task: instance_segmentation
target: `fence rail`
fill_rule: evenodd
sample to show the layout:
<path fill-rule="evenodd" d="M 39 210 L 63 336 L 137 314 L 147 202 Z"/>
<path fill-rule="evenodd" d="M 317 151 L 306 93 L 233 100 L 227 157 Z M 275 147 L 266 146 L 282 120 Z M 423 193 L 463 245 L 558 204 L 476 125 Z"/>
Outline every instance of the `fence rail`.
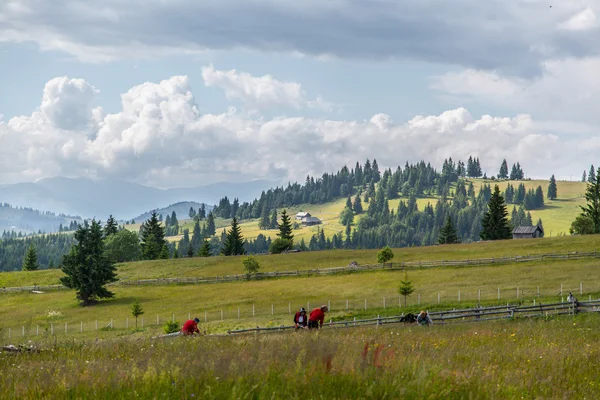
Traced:
<path fill-rule="evenodd" d="M 281 271 L 264 272 L 251 275 L 251 280 L 271 279 L 285 277 L 291 277 L 323 275 L 380 270 L 396 271 L 408 268 L 421 268 L 471 266 L 528 262 L 536 262 L 548 260 L 573 260 L 595 258 L 600 258 L 600 252 L 572 252 L 561 254 L 554 253 L 533 255 L 491 258 L 485 258 L 461 260 L 430 260 L 403 262 L 395 265 L 391 263 L 358 265 L 353 263 L 347 266 L 317 269 Z M 109 284 L 109 286 L 169 285 L 174 284 L 200 284 L 223 283 L 241 281 L 245 281 L 249 279 L 248 275 L 244 274 L 203 277 L 183 277 L 124 280 Z M 62 285 L 33 285 L 35 286 L 12 287 L 0 287 L 0 293 L 63 290 L 68 289 Z"/>
<path fill-rule="evenodd" d="M 600 312 L 600 300 L 593 300 L 593 301 L 562 303 L 540 304 L 533 306 L 502 306 L 469 308 L 465 309 L 435 312 L 428 313 L 434 323 L 439 323 L 444 324 L 448 323 L 473 322 L 520 317 L 523 318 L 552 316 L 557 315 L 574 315 L 581 312 Z M 337 321 L 322 325 L 325 328 L 345 328 L 363 326 L 393 324 L 403 323 L 405 315 L 401 315 L 388 317 L 380 317 L 368 319 L 347 321 Z M 275 332 L 295 329 L 295 326 L 279 326 L 281 327 L 255 328 L 232 330 L 228 331 L 228 334 L 254 333 L 263 332 Z"/>

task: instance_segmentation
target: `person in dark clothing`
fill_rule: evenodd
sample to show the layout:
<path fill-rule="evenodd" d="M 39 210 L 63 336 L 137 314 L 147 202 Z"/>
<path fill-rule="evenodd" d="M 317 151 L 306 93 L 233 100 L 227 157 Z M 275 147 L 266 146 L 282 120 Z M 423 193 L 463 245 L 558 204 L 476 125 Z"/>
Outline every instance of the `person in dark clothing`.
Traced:
<path fill-rule="evenodd" d="M 294 317 L 294 321 L 296 329 L 307 329 L 308 321 L 308 317 L 307 317 L 305 308 L 301 308 L 299 312 L 296 313 Z"/>
<path fill-rule="evenodd" d="M 308 324 L 308 328 L 310 329 L 314 328 L 318 329 L 322 327 L 324 320 L 325 314 L 328 310 L 327 306 L 324 305 L 319 308 L 315 308 L 310 314 Z"/>
<path fill-rule="evenodd" d="M 195 320 L 188 320 L 183 326 L 181 330 L 182 334 L 185 335 L 192 335 L 195 333 L 201 334 L 198 327 L 198 323 L 201 321 L 197 318 L 193 319 Z"/>

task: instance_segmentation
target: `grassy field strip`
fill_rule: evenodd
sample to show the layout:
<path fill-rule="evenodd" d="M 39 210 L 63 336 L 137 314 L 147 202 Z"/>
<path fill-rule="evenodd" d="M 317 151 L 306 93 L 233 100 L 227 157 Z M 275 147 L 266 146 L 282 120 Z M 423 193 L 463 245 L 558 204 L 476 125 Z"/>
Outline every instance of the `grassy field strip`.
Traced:
<path fill-rule="evenodd" d="M 414 283 L 415 291 L 408 299 L 408 307 L 397 307 L 402 300 L 398 294 L 399 281 L 405 277 L 402 272 L 372 272 L 365 281 L 365 274 L 353 274 L 229 283 L 220 285 L 180 286 L 114 287 L 115 299 L 103 301 L 93 307 L 79 308 L 72 291 L 50 292 L 35 296 L 25 293 L 3 295 L 3 305 L 0 309 L 0 328 L 22 329 L 25 325 L 29 332 L 38 325 L 49 327 L 49 323 L 79 326 L 83 320 L 85 331 L 98 319 L 101 327 L 114 320 L 114 326 L 124 330 L 126 318 L 131 323 L 131 304 L 138 298 L 145 312 L 145 321 L 154 323 L 157 314 L 162 324 L 174 314 L 179 323 L 190 315 L 209 320 L 203 325 L 210 331 L 225 331 L 239 327 L 258 326 L 275 326 L 291 323 L 291 313 L 302 307 L 313 308 L 322 304 L 330 304 L 332 311 L 327 317 L 333 319 L 375 312 L 382 314 L 427 308 L 433 311 L 437 307 L 462 307 L 479 302 L 486 305 L 519 302 L 533 303 L 533 299 L 546 303 L 560 301 L 561 286 L 564 299 L 571 290 L 578 298 L 581 283 L 583 292 L 581 299 L 596 298 L 600 292 L 600 264 L 596 260 L 556 261 L 549 265 L 540 263 L 504 265 L 492 265 L 484 267 L 424 269 L 409 272 L 409 279 Z M 58 316 L 52 316 L 50 312 L 59 312 Z"/>
<path fill-rule="evenodd" d="M 402 248 L 394 250 L 393 265 L 398 265 L 402 262 L 416 262 L 466 260 L 480 258 L 495 258 L 539 255 L 537 254 L 584 252 L 597 251 L 600 247 L 600 235 L 587 235 L 536 239 L 487 242 L 454 245 Z M 133 280 L 153 278 L 200 277 L 232 275 L 243 273 L 242 261 L 244 256 L 237 257 L 200 257 L 136 262 L 117 265 L 117 273 L 120 280 Z M 371 250 L 340 250 L 256 256 L 261 266 L 261 272 L 289 271 L 346 266 L 354 261 L 360 264 L 371 264 L 376 262 L 377 249 Z M 0 288 L 40 285 L 54 285 L 60 283 L 59 278 L 63 274 L 59 269 L 52 270 L 4 272 L 0 274 Z"/>
<path fill-rule="evenodd" d="M 479 324 L 438 325 L 430 328 L 388 326 L 342 330 L 220 337 L 184 338 L 180 340 L 118 339 L 81 342 L 76 340 L 55 347 L 50 339 L 35 343 L 43 350 L 39 353 L 0 356 L 0 389 L 5 399 L 78 398 L 110 399 L 141 398 L 271 398 L 275 392 L 279 398 L 378 399 L 388 398 L 469 399 L 527 399 L 600 398 L 600 377 L 596 371 L 600 360 L 600 334 L 597 315 L 586 314 L 573 317 L 558 317 L 547 320 L 501 321 Z"/>
<path fill-rule="evenodd" d="M 375 271 L 379 270 L 388 271 L 400 270 L 405 271 L 416 268 L 455 267 L 483 266 L 493 264 L 499 264 L 537 262 L 547 260 L 577 260 L 600 257 L 600 253 L 595 252 L 583 253 L 551 254 L 544 254 L 528 256 L 521 256 L 464 260 L 454 260 L 402 262 L 395 266 L 391 263 L 328 268 L 290 271 L 278 271 L 258 273 L 249 278 L 246 274 L 242 274 L 207 277 L 185 277 L 187 276 L 168 278 L 145 278 L 134 280 L 121 280 L 110 284 L 107 286 L 163 285 L 176 284 L 190 284 L 227 283 L 227 282 L 297 277 L 301 276 L 324 275 Z M 0 288 L 0 293 L 19 292 L 38 290 L 63 290 L 67 288 L 60 285 L 50 285 L 48 286 L 6 287 Z"/>

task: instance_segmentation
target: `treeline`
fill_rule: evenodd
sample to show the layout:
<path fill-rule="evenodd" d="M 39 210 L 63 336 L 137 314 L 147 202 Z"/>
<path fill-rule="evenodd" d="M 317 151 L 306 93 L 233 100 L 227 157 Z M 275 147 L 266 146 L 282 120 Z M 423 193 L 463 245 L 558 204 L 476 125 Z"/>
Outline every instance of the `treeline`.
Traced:
<path fill-rule="evenodd" d="M 74 238 L 72 234 L 45 234 L 41 235 L 23 238 L 8 238 L 4 237 L 0 242 L 0 271 L 10 271 L 21 270 L 27 251 L 32 244 L 36 250 L 38 262 L 41 269 L 49 269 L 58 267 L 60 265 L 63 255 L 68 253 L 71 247 L 75 242 Z"/>

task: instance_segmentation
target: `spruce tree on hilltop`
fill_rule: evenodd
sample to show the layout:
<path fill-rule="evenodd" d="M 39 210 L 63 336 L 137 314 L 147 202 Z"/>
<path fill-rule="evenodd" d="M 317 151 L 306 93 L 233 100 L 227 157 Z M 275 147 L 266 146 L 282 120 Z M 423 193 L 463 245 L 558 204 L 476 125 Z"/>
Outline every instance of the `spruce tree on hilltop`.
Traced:
<path fill-rule="evenodd" d="M 214 215 L 211 210 L 208 215 L 207 219 L 206 228 L 206 233 L 208 236 L 212 236 L 216 234 L 216 228 L 215 224 Z"/>
<path fill-rule="evenodd" d="M 593 182 L 589 182 L 586 189 L 585 197 L 587 202 L 586 206 L 579 206 L 582 210 L 580 217 L 584 218 L 586 217 L 593 222 L 593 233 L 600 233 L 600 167 L 597 172 L 593 174 L 594 180 Z M 589 174 L 588 179 L 589 181 Z"/>
<path fill-rule="evenodd" d="M 354 202 L 353 209 L 356 214 L 359 214 L 363 212 L 362 202 L 361 199 L 360 194 L 357 194 Z"/>
<path fill-rule="evenodd" d="M 246 252 L 244 248 L 245 240 L 244 240 L 236 217 L 234 217 L 232 221 L 231 228 L 227 233 L 221 253 L 226 256 L 244 255 Z"/>
<path fill-rule="evenodd" d="M 517 168 L 515 164 L 513 164 L 511 170 L 509 178 L 511 180 L 517 180 L 519 175 L 518 172 Z"/>
<path fill-rule="evenodd" d="M 22 266 L 23 271 L 35 271 L 39 269 L 39 265 L 38 261 L 37 252 L 32 242 L 29 247 L 23 263 L 23 268 Z"/>
<path fill-rule="evenodd" d="M 212 254 L 212 252 L 210 244 L 208 240 L 207 239 L 203 239 L 203 244 L 200 249 L 198 255 L 201 257 L 210 257 Z"/>
<path fill-rule="evenodd" d="M 542 208 L 544 205 L 544 200 L 543 191 L 541 186 L 538 186 L 535 191 L 535 208 Z"/>
<path fill-rule="evenodd" d="M 557 198 L 557 186 L 556 182 L 555 177 L 553 174 L 550 179 L 550 180 L 547 192 L 547 198 L 551 200 L 553 200 Z"/>
<path fill-rule="evenodd" d="M 587 182 L 587 174 L 585 170 L 584 169 L 581 182 Z"/>
<path fill-rule="evenodd" d="M 279 233 L 276 235 L 282 239 L 290 240 L 293 244 L 294 235 L 292 233 L 293 229 L 290 216 L 288 215 L 286 210 L 284 209 L 281 214 L 281 224 L 278 224 Z"/>
<path fill-rule="evenodd" d="M 118 232 L 118 225 L 112 215 L 110 215 L 104 227 L 104 237 L 106 238 Z"/>
<path fill-rule="evenodd" d="M 206 208 L 204 203 L 202 203 L 198 211 L 198 219 L 200 220 L 204 220 L 206 217 Z"/>
<path fill-rule="evenodd" d="M 278 215 L 277 210 L 276 208 L 272 210 L 271 215 L 269 227 L 271 229 L 277 229 L 278 225 Z"/>
<path fill-rule="evenodd" d="M 268 230 L 270 227 L 270 220 L 267 207 L 265 203 L 262 208 L 259 224 L 259 228 L 262 230 Z"/>
<path fill-rule="evenodd" d="M 459 243 L 460 241 L 457 234 L 457 231 L 452 222 L 450 215 L 448 215 L 445 224 L 442 228 L 439 235 L 438 240 L 438 244 L 452 244 Z"/>
<path fill-rule="evenodd" d="M 156 211 L 153 211 L 149 220 L 143 223 L 141 229 L 141 236 L 142 258 L 148 260 L 154 260 L 165 257 L 163 248 L 167 245 L 165 238 L 165 229 L 160 222 Z M 168 257 L 168 249 L 167 251 L 167 259 Z"/>
<path fill-rule="evenodd" d="M 498 175 L 498 179 L 507 179 L 508 177 L 508 168 L 507 164 L 506 159 L 503 159 L 502 163 L 500 167 Z"/>
<path fill-rule="evenodd" d="M 482 240 L 500 240 L 512 238 L 512 232 L 507 217 L 508 213 L 506 207 L 503 196 L 501 194 L 498 185 L 495 185 L 494 191 L 488 203 L 488 209 L 484 214 L 482 221 L 482 229 L 480 236 Z"/>
<path fill-rule="evenodd" d="M 69 253 L 63 257 L 62 270 L 66 276 L 60 278 L 61 283 L 67 287 L 76 290 L 77 299 L 81 300 L 83 307 L 91 304 L 97 299 L 114 297 L 113 293 L 106 289 L 104 285 L 117 280 L 115 266 L 105 255 L 104 251 L 103 230 L 100 224 L 93 219 L 91 225 L 85 224 L 76 231 L 74 236 L 77 241 Z"/>

